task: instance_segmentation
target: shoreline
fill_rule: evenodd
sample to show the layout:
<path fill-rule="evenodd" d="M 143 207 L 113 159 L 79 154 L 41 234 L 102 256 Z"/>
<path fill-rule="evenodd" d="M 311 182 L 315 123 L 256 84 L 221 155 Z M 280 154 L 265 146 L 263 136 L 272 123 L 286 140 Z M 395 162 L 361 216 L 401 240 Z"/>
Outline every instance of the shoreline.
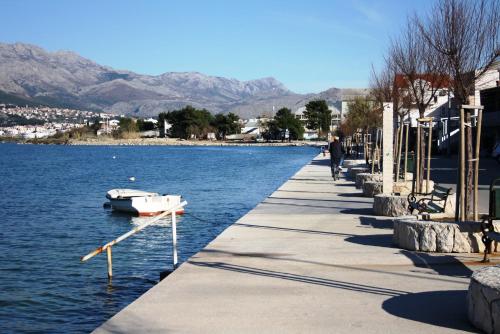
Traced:
<path fill-rule="evenodd" d="M 35 145 L 58 145 L 81 146 L 218 146 L 252 146 L 265 147 L 267 146 L 274 147 L 285 146 L 283 147 L 298 146 L 305 146 L 318 147 L 328 144 L 324 141 L 312 142 L 301 141 L 283 142 L 234 142 L 220 141 L 198 140 L 194 141 L 190 140 L 182 140 L 171 138 L 138 138 L 136 139 L 102 139 L 80 140 L 69 140 L 65 142 L 52 142 L 41 139 L 37 142 L 17 140 L 2 140 L 0 143 L 32 144 Z"/>

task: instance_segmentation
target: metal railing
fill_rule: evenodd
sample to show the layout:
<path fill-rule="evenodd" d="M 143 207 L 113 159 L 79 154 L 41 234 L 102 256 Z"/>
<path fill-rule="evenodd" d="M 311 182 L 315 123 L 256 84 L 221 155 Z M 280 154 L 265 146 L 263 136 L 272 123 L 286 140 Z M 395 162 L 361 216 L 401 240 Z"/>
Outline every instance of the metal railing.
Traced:
<path fill-rule="evenodd" d="M 108 273 L 108 278 L 111 279 L 113 275 L 112 270 L 112 246 L 113 246 L 153 224 L 170 214 L 172 215 L 172 246 L 173 268 L 175 269 L 178 263 L 177 246 L 176 223 L 176 211 L 184 207 L 187 203 L 185 200 L 178 205 L 143 223 L 137 226 L 128 232 L 98 248 L 86 255 L 80 258 L 81 262 L 84 262 L 101 253 L 106 251 L 107 255 Z"/>

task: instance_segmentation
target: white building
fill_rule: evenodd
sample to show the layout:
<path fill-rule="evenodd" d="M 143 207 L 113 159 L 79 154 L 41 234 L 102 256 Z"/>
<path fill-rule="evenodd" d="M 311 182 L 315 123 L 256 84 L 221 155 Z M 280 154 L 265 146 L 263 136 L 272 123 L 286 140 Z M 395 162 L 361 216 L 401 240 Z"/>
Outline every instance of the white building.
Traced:
<path fill-rule="evenodd" d="M 482 132 L 483 130 L 482 136 L 485 148 L 490 149 L 492 145 L 495 141 L 500 141 L 500 60 L 491 66 L 475 83 L 475 90 L 474 101 L 471 101 L 471 104 L 480 105 L 484 107 L 483 111 Z"/>
<path fill-rule="evenodd" d="M 241 134 L 248 134 L 260 136 L 262 134 L 263 130 L 263 125 L 270 120 L 266 118 L 252 118 L 254 119 L 243 120 L 242 124 L 241 125 Z"/>
<path fill-rule="evenodd" d="M 335 131 L 339 126 L 344 117 L 340 108 L 338 108 L 342 106 L 339 100 L 337 103 L 327 105 L 329 110 L 330 110 L 332 118 L 330 126 L 330 131 Z M 309 140 L 318 138 L 318 130 L 307 129 L 306 125 L 307 119 L 304 114 L 306 110 L 305 106 L 298 108 L 295 112 L 295 117 L 303 121 L 304 125 L 304 139 Z"/>

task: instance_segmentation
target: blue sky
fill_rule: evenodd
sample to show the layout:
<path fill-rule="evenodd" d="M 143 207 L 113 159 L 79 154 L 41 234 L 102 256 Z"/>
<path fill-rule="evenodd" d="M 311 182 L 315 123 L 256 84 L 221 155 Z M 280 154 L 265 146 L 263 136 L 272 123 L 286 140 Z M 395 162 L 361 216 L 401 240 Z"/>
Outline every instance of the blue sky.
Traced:
<path fill-rule="evenodd" d="M 145 74 L 155 75 L 171 71 L 196 71 L 211 75 L 247 80 L 271 76 L 281 81 L 290 89 L 298 93 L 318 92 L 331 87 L 367 87 L 369 79 L 371 64 L 380 65 L 390 37 L 397 35 L 409 13 L 426 11 L 432 4 L 432 0 L 389 0 L 271 1 L 221 1 L 217 0 L 197 1 L 144 1 L 45 0 L 0 0 L 2 11 L 0 41 L 5 43 L 22 42 L 35 44 L 51 51 L 60 50 L 74 51 L 101 64 Z"/>

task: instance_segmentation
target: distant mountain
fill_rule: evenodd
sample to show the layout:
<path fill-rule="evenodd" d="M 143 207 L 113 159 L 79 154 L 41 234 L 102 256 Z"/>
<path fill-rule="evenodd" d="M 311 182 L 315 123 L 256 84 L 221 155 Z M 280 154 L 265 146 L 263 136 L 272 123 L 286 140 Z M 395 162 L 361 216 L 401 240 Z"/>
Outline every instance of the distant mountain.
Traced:
<path fill-rule="evenodd" d="M 15 103 L 10 101 L 20 101 L 24 104 L 40 104 L 54 106 L 64 106 L 82 109 L 99 110 L 121 114 L 141 116 L 154 116 L 160 112 L 182 107 L 188 104 L 205 108 L 213 112 L 234 112 L 243 117 L 253 117 L 283 106 L 294 108 L 300 107 L 312 99 L 320 98 L 332 101 L 342 99 L 342 89 L 333 88 L 319 94 L 296 94 L 289 90 L 280 82 L 273 78 L 267 78 L 245 81 L 205 75 L 197 72 L 169 72 L 157 76 L 143 75 L 128 71 L 116 70 L 110 67 L 100 65 L 75 53 L 66 51 L 48 52 L 36 46 L 21 43 L 11 44 L 0 43 L 0 102 Z"/>

